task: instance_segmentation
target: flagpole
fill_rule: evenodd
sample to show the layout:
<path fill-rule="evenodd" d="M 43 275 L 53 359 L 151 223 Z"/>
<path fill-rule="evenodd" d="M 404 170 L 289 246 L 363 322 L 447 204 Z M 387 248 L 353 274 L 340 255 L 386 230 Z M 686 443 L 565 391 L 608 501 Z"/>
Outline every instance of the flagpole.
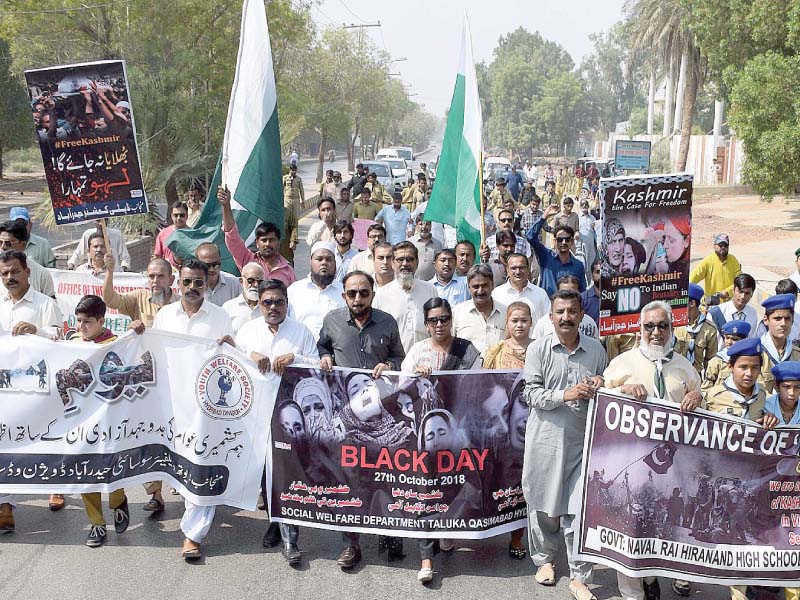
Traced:
<path fill-rule="evenodd" d="M 481 222 L 480 226 L 481 240 L 481 248 L 485 245 L 486 234 L 485 231 L 485 211 L 483 199 L 484 192 L 483 183 L 483 153 L 481 150 L 479 157 L 479 198 Z"/>

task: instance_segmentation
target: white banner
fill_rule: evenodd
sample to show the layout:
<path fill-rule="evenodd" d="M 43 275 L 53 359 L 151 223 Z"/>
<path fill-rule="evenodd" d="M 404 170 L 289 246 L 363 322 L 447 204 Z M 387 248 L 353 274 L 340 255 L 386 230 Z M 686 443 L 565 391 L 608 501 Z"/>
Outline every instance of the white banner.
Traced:
<path fill-rule="evenodd" d="M 88 294 L 96 295 L 102 298 L 102 291 L 104 276 L 97 277 L 88 272 L 70 270 L 48 269 L 53 279 L 58 305 L 65 322 L 65 329 L 76 329 L 75 308 L 82 297 Z M 139 289 L 146 289 L 148 285 L 147 279 L 140 273 L 114 272 L 114 289 L 121 294 Z M 129 315 L 125 315 L 114 309 L 107 308 L 105 326 L 118 336 L 125 332 L 132 320 Z"/>
<path fill-rule="evenodd" d="M 0 493 L 69 493 L 113 490 L 137 482 L 165 480 L 198 506 L 224 504 L 255 511 L 269 435 L 269 424 L 280 379 L 274 375 L 263 376 L 237 349 L 206 340 L 148 329 L 143 335 L 129 334 L 110 344 L 51 341 L 37 336 L 0 334 Z"/>

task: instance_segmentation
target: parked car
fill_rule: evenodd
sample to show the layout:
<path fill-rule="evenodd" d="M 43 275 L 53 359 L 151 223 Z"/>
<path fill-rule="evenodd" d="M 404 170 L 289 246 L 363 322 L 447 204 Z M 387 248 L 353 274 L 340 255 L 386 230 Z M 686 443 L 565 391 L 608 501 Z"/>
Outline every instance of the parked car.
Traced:
<path fill-rule="evenodd" d="M 396 149 L 390 148 L 383 148 L 378 151 L 375 160 L 384 160 L 390 158 L 396 159 L 401 157 L 400 156 Z"/>
<path fill-rule="evenodd" d="M 398 184 L 402 187 L 406 187 L 411 176 L 411 170 L 406 160 L 399 158 L 385 158 L 385 162 L 389 163 L 396 184 Z"/>
<path fill-rule="evenodd" d="M 439 156 L 438 156 L 429 163 L 428 162 L 426 176 L 430 183 L 434 182 L 436 178 L 436 174 L 438 165 Z"/>
<path fill-rule="evenodd" d="M 397 152 L 397 156 L 406 160 L 410 165 L 414 160 L 414 155 L 412 147 L 394 147 L 391 149 Z"/>
<path fill-rule="evenodd" d="M 383 185 L 387 192 L 391 194 L 395 191 L 401 191 L 403 186 L 395 178 L 393 174 L 391 164 L 385 160 L 381 161 L 376 160 L 374 161 L 362 161 L 362 165 L 367 171 L 367 173 L 375 173 L 380 184 Z"/>

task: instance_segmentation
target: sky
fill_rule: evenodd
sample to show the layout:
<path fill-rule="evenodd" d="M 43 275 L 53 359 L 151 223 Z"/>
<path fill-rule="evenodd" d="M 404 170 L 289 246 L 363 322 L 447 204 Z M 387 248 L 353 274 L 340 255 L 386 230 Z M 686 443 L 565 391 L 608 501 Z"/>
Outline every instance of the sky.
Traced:
<path fill-rule="evenodd" d="M 593 50 L 589 34 L 607 30 L 622 17 L 623 0 L 505 0 L 496 2 L 485 0 L 323 0 L 312 5 L 311 16 L 320 27 L 345 24 L 381 23 L 381 27 L 365 28 L 365 32 L 381 48 L 385 48 L 394 59 L 406 57 L 406 61 L 391 63 L 391 72 L 399 73 L 416 102 L 423 104 L 432 114 L 443 115 L 449 106 L 457 67 L 463 15 L 465 9 L 470 21 L 475 62 L 490 61 L 499 37 L 521 26 L 530 31 L 539 31 L 543 37 L 561 44 L 571 55 L 576 64 Z"/>

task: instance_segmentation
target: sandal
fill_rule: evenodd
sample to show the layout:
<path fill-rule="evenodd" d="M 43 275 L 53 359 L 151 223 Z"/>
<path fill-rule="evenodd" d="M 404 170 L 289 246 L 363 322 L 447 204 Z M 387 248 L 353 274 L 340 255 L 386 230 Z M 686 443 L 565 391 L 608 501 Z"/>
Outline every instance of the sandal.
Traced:
<path fill-rule="evenodd" d="M 538 567 L 535 576 L 535 581 L 541 585 L 547 586 L 551 586 L 555 585 L 555 574 L 553 565 L 550 563 L 546 563 Z"/>
<path fill-rule="evenodd" d="M 527 550 L 523 547 L 524 548 L 515 548 L 510 543 L 508 549 L 510 557 L 518 560 L 522 560 L 526 558 L 527 554 Z"/>
<path fill-rule="evenodd" d="M 152 497 L 148 502 L 144 504 L 142 508 L 145 512 L 149 512 L 153 514 L 157 514 L 165 510 L 165 506 L 164 502 L 154 497 Z"/>
<path fill-rule="evenodd" d="M 569 589 L 570 592 L 575 599 L 576 600 L 597 600 L 593 593 L 586 587 L 584 586 L 580 588 L 574 586 L 573 582 L 570 582 Z"/>

